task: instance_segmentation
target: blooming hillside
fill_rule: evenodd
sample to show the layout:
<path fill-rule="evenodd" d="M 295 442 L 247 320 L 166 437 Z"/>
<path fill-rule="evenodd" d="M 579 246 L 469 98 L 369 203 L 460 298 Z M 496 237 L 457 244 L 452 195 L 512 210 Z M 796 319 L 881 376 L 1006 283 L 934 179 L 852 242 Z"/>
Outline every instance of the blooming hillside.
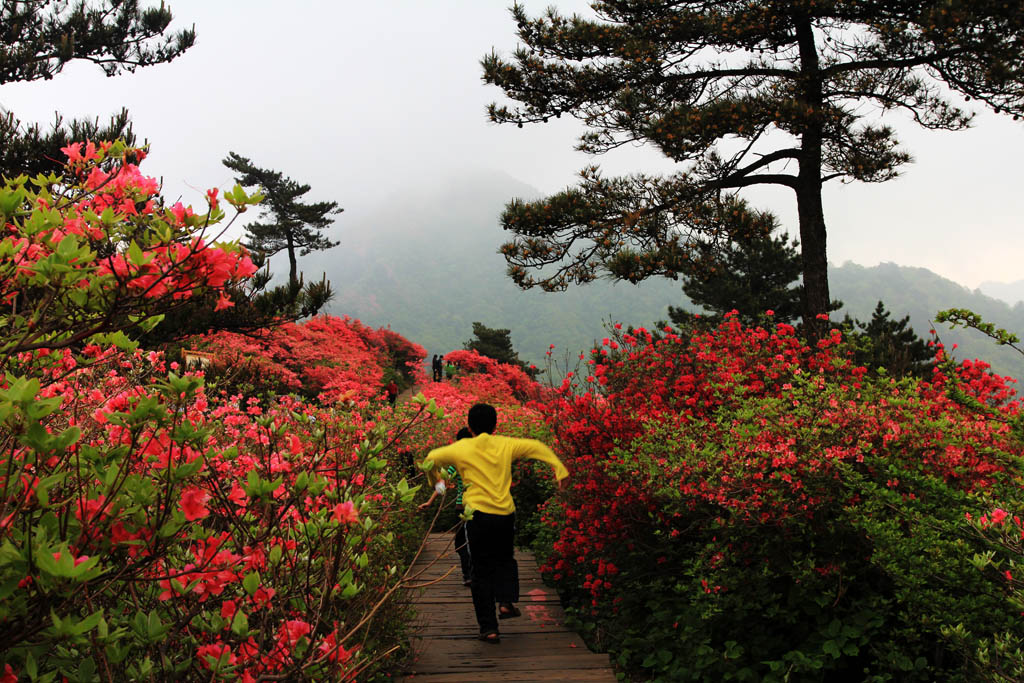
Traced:
<path fill-rule="evenodd" d="M 250 378 L 258 377 L 261 384 L 274 387 L 283 392 L 296 392 L 328 403 L 340 400 L 351 400 L 361 404 L 383 397 L 385 385 L 393 379 L 405 387 L 423 380 L 422 364 L 426 350 L 387 328 L 374 330 L 355 320 L 323 315 L 299 324 L 287 323 L 255 335 L 244 335 L 228 332 L 216 332 L 196 340 L 196 349 L 213 353 L 215 370 L 228 373 L 241 373 Z"/>

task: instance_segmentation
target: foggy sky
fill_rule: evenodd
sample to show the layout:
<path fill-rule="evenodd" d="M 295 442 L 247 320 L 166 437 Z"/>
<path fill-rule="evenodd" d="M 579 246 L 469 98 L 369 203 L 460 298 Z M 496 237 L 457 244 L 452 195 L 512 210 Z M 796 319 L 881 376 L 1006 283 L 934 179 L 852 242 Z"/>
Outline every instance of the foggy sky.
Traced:
<path fill-rule="evenodd" d="M 0 104 L 26 121 L 50 122 L 56 109 L 66 116 L 107 116 L 126 105 L 138 134 L 153 145 L 143 170 L 164 179 L 165 194 L 202 207 L 205 188 L 232 186 L 231 174 L 219 161 L 231 150 L 313 186 L 309 199 L 336 199 L 346 210 L 330 236 L 343 242 L 346 217 L 366 213 L 410 184 L 436 188 L 480 169 L 499 169 L 548 194 L 575 183 L 575 174 L 593 159 L 572 150 L 580 128 L 568 118 L 522 128 L 488 124 L 483 108 L 501 92 L 482 83 L 479 59 L 493 48 L 507 54 L 517 45 L 507 0 L 383 0 L 372 2 L 169 0 L 177 28 L 195 24 L 198 44 L 176 61 L 109 79 L 89 63 L 72 63 L 52 81 L 7 85 L 0 89 Z M 916 163 L 906 166 L 900 179 L 877 185 L 829 183 L 824 197 L 831 263 L 850 261 L 869 266 L 885 261 L 926 268 L 973 288 L 983 281 L 1024 279 L 1023 195 L 1017 164 L 1024 149 L 1024 124 L 982 111 L 973 130 L 959 133 L 929 133 L 892 117 Z M 607 174 L 671 170 L 671 165 L 650 148 L 627 148 L 598 159 Z M 773 209 L 789 229 L 796 229 L 795 201 L 790 191 L 781 187 L 744 193 L 757 207 Z M 560 10 L 590 13 L 582 0 L 556 0 Z M 534 15 L 553 2 L 528 0 L 522 3 Z"/>

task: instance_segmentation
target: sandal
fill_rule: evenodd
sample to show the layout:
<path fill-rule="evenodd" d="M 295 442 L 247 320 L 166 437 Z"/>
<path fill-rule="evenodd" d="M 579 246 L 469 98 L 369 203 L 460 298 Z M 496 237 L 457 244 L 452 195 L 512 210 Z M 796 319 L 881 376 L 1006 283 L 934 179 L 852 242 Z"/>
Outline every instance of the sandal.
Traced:
<path fill-rule="evenodd" d="M 500 644 L 500 636 L 498 631 L 488 631 L 481 633 L 477 636 L 478 640 L 488 643 L 493 644 Z"/>
<path fill-rule="evenodd" d="M 514 605 L 510 603 L 504 603 L 499 605 L 498 616 L 499 619 L 507 619 L 521 616 L 521 611 Z"/>

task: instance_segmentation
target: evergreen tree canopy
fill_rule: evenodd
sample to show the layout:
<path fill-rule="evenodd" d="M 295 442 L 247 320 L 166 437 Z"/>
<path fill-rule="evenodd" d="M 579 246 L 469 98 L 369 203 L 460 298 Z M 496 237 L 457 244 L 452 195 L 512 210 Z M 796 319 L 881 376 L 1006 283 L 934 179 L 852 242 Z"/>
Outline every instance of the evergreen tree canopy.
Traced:
<path fill-rule="evenodd" d="M 609 0 L 591 2 L 598 18 L 566 17 L 553 10 L 531 19 L 519 4 L 511 8 L 521 46 L 509 60 L 493 53 L 482 60 L 485 81 L 499 86 L 515 104 L 489 106 L 491 121 L 523 125 L 569 114 L 587 124 L 577 149 L 596 155 L 624 145 L 650 142 L 681 167 L 677 173 L 660 177 L 641 174 L 605 179 L 596 166 L 583 170 L 580 185 L 536 202 L 511 201 L 501 221 L 516 236 L 502 247 L 512 277 L 520 286 L 559 289 L 606 274 L 629 281 L 685 271 L 698 244 L 725 240 L 739 217 L 722 197 L 753 185 L 772 184 L 791 188 L 797 200 L 804 286 L 803 318 L 819 333 L 824 325 L 814 317 L 829 310 L 825 227 L 821 187 L 828 180 L 876 182 L 892 179 L 911 156 L 900 148 L 893 130 L 878 120 L 883 112 L 902 111 L 924 128 L 953 131 L 967 127 L 973 115 L 950 100 L 953 91 L 1014 117 L 1024 112 L 1024 8 L 1021 3 L 990 0 L 716 0 Z M 607 267 L 619 253 L 626 253 L 633 270 Z"/>
<path fill-rule="evenodd" d="M 263 334 L 267 329 L 315 315 L 333 298 L 333 292 L 325 275 L 321 280 L 305 284 L 302 279 L 267 289 L 271 276 L 269 268 L 259 270 L 248 282 L 226 286 L 225 293 L 230 303 L 226 307 L 213 295 L 192 297 L 168 312 L 163 321 L 140 339 L 148 346 L 163 345 L 197 335 L 218 331 L 226 331 L 244 334 Z"/>
<path fill-rule="evenodd" d="M 858 364 L 874 370 L 883 368 L 888 375 L 895 377 L 911 376 L 921 378 L 925 378 L 934 366 L 934 351 L 911 328 L 909 315 L 897 321 L 890 318 L 891 313 L 886 309 L 882 301 L 878 301 L 871 318 L 867 323 L 846 316 L 844 324 L 849 330 L 860 337 L 857 341 L 855 359 Z"/>
<path fill-rule="evenodd" d="M 170 34 L 166 32 L 172 19 L 170 8 L 164 5 L 142 8 L 137 0 L 107 0 L 103 2 L 69 2 L 65 0 L 20 0 L 0 4 L 0 84 L 53 78 L 70 60 L 84 60 L 98 64 L 109 77 L 144 66 L 172 61 L 191 47 L 196 39 L 194 29 L 186 29 Z M 65 126 L 59 112 L 51 130 L 44 134 L 38 124 L 25 125 L 10 112 L 4 110 L 0 118 L 0 176 L 13 177 L 22 174 L 59 173 L 65 159 L 60 149 L 72 141 L 121 139 L 133 145 L 134 137 L 126 110 L 111 117 L 109 125 L 101 127 L 98 119 L 75 119 Z"/>
<path fill-rule="evenodd" d="M 222 163 L 236 173 L 236 181 L 244 187 L 260 186 L 265 196 L 259 222 L 249 224 L 246 228 L 249 238 L 246 247 L 266 258 L 282 251 L 287 251 L 290 265 L 289 283 L 298 282 L 296 251 L 305 256 L 313 251 L 330 249 L 340 243 L 330 240 L 321 233 L 335 222 L 330 216 L 339 214 L 343 211 L 335 201 L 307 203 L 298 200 L 311 190 L 310 185 L 299 184 L 280 172 L 255 166 L 250 160 L 231 151 Z"/>
<path fill-rule="evenodd" d="M 472 322 L 474 338 L 464 343 L 464 349 L 473 350 L 482 355 L 504 363 L 523 367 L 524 363 L 519 359 L 518 354 L 513 348 L 509 329 L 490 328 L 479 322 Z"/>
<path fill-rule="evenodd" d="M 102 127 L 98 119 L 73 119 L 66 126 L 58 113 L 50 130 L 44 133 L 38 124 L 24 125 L 10 112 L 0 116 L 0 177 L 15 177 L 23 173 L 33 177 L 39 174 L 61 173 L 66 159 L 62 149 L 72 142 L 90 140 L 122 140 L 131 147 L 137 143 L 126 108 L 112 116 L 108 124 Z"/>
<path fill-rule="evenodd" d="M 169 35 L 164 35 L 172 19 L 171 9 L 161 2 L 159 6 L 142 8 L 137 0 L 106 0 L 102 2 L 55 0 L 19 0 L 15 2 L 4 2 L 0 8 L 0 84 L 53 78 L 70 60 L 85 60 L 98 64 L 109 77 L 139 67 L 171 61 L 192 46 L 195 40 L 195 29 L 185 29 Z"/>
<path fill-rule="evenodd" d="M 739 234 L 726 247 L 715 254 L 700 253 L 696 262 L 699 266 L 690 268 L 683 286 L 683 291 L 691 301 L 712 313 L 711 319 L 713 323 L 732 310 L 736 310 L 745 326 L 755 324 L 771 309 L 775 322 L 790 322 L 800 317 L 802 288 L 798 283 L 802 266 L 795 239 L 791 244 L 785 235 Z M 680 325 L 692 320 L 692 314 L 683 309 L 669 306 L 669 316 L 673 322 Z M 706 243 L 697 246 L 697 252 L 711 252 L 710 247 Z"/>

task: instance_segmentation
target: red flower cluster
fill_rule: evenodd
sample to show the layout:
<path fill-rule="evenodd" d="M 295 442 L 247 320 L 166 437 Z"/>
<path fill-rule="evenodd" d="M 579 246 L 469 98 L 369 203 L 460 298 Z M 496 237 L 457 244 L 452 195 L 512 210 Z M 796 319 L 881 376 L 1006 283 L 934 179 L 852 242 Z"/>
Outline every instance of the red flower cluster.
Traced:
<path fill-rule="evenodd" d="M 215 365 L 227 368 L 251 367 L 251 374 L 260 376 L 263 383 L 280 386 L 284 391 L 294 391 L 317 397 L 325 403 L 347 400 L 365 405 L 369 400 L 382 398 L 385 373 L 388 368 L 414 379 L 423 379 L 422 363 L 427 351 L 387 328 L 374 330 L 353 319 L 322 315 L 299 324 L 289 323 L 267 330 L 259 338 L 227 332 L 217 332 L 197 340 L 198 348 L 215 353 Z"/>
<path fill-rule="evenodd" d="M 5 678 L 30 667 L 47 677 L 78 676 L 83 661 L 103 662 L 130 678 L 255 680 L 261 676 L 344 680 L 372 662 L 377 628 L 363 617 L 384 615 L 400 575 L 394 530 L 407 524 L 414 493 L 397 472 L 384 470 L 389 445 L 375 405 L 367 405 L 387 368 L 416 370 L 426 353 L 389 330 L 371 330 L 355 321 L 324 317 L 269 333 L 263 342 L 221 336 L 218 354 L 239 346 L 279 377 L 329 399 L 323 402 L 272 396 L 207 395 L 202 375 L 165 362 L 161 353 L 137 351 L 123 330 L 152 321 L 182 298 L 215 291 L 253 272 L 252 263 L 239 247 L 207 243 L 201 232 L 220 218 L 216 193 L 207 195 L 211 213 L 201 216 L 179 205 L 164 209 L 153 180 L 141 177 L 122 146 L 71 145 L 68 183 L 37 194 L 21 186 L 0 188 L 0 209 L 6 222 L 0 251 L 13 255 L 0 271 L 0 300 L 7 325 L 0 335 L 0 445 L 0 585 L 11 587 L 2 596 Z M 237 189 L 224 198 L 235 206 L 249 202 Z M 348 395 L 354 404 L 332 402 Z"/>
<path fill-rule="evenodd" d="M 604 596 L 615 596 L 613 568 L 634 545 L 640 520 L 648 520 L 667 539 L 677 538 L 687 526 L 726 524 L 782 525 L 795 518 L 810 520 L 839 504 L 856 505 L 856 499 L 836 501 L 837 482 L 852 468 L 910 498 L 920 495 L 893 472 L 924 472 L 964 491 L 985 491 L 1006 469 L 994 452 L 1013 450 L 1007 421 L 981 415 L 951 400 L 944 388 L 950 379 L 939 372 L 930 384 L 865 383 L 865 369 L 852 364 L 843 351 L 838 330 L 812 348 L 805 345 L 787 324 L 772 329 L 746 328 L 729 318 L 718 329 L 685 340 L 670 332 L 657 339 L 643 329 L 606 340 L 592 352 L 589 377 L 568 377 L 547 419 L 573 476 L 571 496 L 547 515 L 556 537 L 545 572 L 591 593 L 595 607 Z M 1017 414 L 1019 404 L 1002 405 L 1011 392 L 979 363 L 966 363 L 955 370 L 961 387 L 1008 418 Z M 717 548 L 708 552 L 708 591 L 715 592 L 720 553 L 735 554 L 737 549 Z"/>

